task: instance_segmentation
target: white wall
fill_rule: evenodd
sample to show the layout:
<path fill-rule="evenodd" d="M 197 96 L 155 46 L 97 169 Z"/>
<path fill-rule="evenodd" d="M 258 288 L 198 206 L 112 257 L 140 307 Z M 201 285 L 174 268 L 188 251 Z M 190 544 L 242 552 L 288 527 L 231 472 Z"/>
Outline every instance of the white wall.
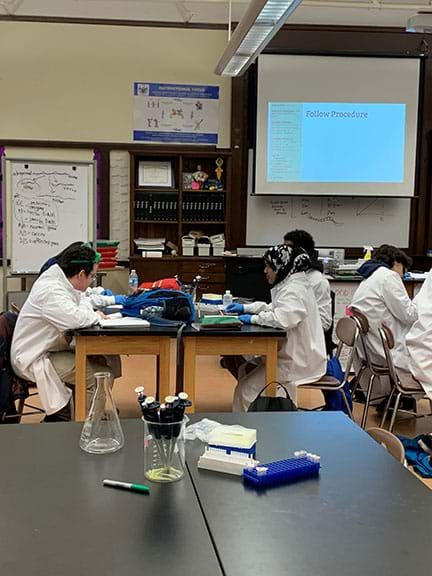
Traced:
<path fill-rule="evenodd" d="M 158 28 L 65 24 L 0 22 L 0 139 L 47 139 L 73 141 L 131 142 L 133 125 L 133 81 L 140 81 L 220 85 L 220 108 L 219 147 L 230 147 L 230 115 L 231 81 L 213 74 L 213 70 L 227 42 L 226 30 L 193 30 L 170 28 Z"/>

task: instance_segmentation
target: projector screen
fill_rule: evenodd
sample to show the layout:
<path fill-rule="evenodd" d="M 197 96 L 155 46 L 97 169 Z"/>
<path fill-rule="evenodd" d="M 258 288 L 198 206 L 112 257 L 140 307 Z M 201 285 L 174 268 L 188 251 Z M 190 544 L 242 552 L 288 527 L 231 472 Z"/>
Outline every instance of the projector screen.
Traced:
<path fill-rule="evenodd" d="M 278 194 L 410 197 L 414 196 L 420 63 L 418 59 L 271 55 L 261 55 L 258 61 L 257 108 L 257 126 L 255 156 L 255 194 L 280 195 Z"/>

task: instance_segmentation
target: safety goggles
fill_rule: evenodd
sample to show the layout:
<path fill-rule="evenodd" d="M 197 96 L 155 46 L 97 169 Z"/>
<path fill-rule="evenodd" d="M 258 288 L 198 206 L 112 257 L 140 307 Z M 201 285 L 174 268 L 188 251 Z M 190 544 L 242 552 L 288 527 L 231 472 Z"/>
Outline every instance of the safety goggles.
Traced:
<path fill-rule="evenodd" d="M 96 252 L 94 259 L 80 259 L 72 260 L 69 262 L 76 264 L 82 264 L 80 263 L 86 264 L 90 263 L 95 264 L 99 264 L 100 261 L 102 257 L 102 254 L 98 252 Z"/>

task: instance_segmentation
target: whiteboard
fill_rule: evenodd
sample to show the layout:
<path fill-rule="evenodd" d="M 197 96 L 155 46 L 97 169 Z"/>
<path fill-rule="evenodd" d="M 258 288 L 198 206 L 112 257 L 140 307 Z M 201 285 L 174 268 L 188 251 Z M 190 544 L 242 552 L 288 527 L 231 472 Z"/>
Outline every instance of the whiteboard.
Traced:
<path fill-rule="evenodd" d="M 94 210 L 95 196 L 95 169 L 94 162 L 42 161 L 29 161 L 18 159 L 6 159 L 4 196 L 6 200 L 3 216 L 6 224 L 8 249 L 4 248 L 4 252 L 9 252 L 12 274 L 37 273 L 44 262 L 74 241 L 89 241 L 95 238 Z"/>
<path fill-rule="evenodd" d="M 250 246 L 267 246 L 281 243 L 285 233 L 293 229 L 304 229 L 311 233 L 318 247 L 360 247 L 366 245 L 378 246 L 385 242 L 405 249 L 409 244 L 409 234 L 411 199 L 357 197 L 319 197 L 275 196 L 264 197 L 251 195 L 251 181 L 252 154 L 249 154 L 249 169 L 248 188 L 246 244 Z"/>

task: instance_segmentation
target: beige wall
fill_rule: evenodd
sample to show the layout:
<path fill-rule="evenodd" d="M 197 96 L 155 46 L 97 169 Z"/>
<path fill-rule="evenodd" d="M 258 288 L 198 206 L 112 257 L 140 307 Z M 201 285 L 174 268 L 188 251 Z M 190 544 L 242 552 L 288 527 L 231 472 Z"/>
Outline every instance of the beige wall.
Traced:
<path fill-rule="evenodd" d="M 29 139 L 77 141 L 131 142 L 133 126 L 133 81 L 140 81 L 220 85 L 219 147 L 230 147 L 230 110 L 231 80 L 213 75 L 213 70 L 227 42 L 227 33 L 221 30 L 197 30 L 66 24 L 0 22 L 0 139 Z"/>

